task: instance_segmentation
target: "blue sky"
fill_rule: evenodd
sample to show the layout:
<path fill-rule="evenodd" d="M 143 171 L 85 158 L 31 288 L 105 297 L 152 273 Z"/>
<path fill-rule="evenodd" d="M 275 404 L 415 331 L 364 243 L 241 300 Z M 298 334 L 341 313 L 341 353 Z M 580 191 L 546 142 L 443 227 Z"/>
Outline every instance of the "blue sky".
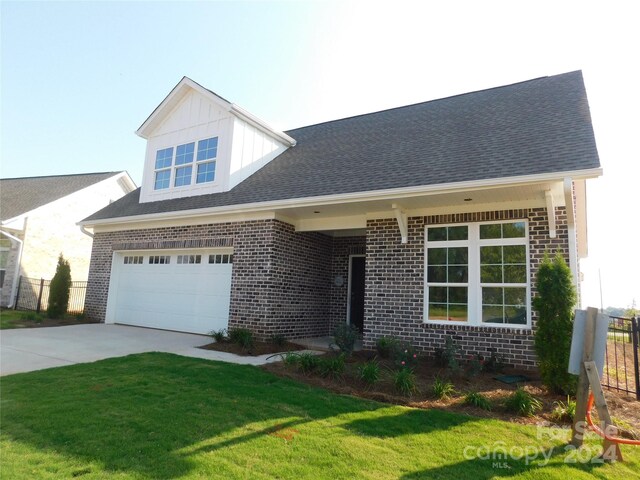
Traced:
<path fill-rule="evenodd" d="M 601 160 L 606 176 L 588 184 L 590 257 L 585 263 L 584 303 L 600 306 L 598 275 L 602 273 L 604 305 L 629 306 L 634 299 L 640 303 L 639 200 L 634 192 L 640 177 L 639 156 L 640 110 L 638 52 L 640 40 L 632 2 L 484 1 L 431 2 L 321 1 L 273 2 L 1 2 L 1 177 L 125 170 L 140 184 L 145 143 L 133 133 L 184 74 L 282 130 L 324 121 L 579 69 L 584 73 Z"/>

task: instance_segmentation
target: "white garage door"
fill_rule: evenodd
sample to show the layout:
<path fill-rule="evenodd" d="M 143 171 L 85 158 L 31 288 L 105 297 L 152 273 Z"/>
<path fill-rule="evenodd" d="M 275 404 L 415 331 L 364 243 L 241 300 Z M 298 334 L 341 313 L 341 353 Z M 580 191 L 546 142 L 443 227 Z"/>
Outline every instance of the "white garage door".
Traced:
<path fill-rule="evenodd" d="M 204 334 L 227 327 L 228 323 L 233 256 L 230 251 L 154 251 L 150 252 L 124 252 L 115 254 L 110 285 L 106 322 Z"/>

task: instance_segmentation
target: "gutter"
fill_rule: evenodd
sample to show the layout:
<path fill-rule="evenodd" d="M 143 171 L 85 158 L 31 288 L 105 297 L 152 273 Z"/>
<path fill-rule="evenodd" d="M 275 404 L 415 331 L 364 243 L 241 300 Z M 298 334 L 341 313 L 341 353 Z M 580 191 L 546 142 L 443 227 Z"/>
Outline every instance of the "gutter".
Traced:
<path fill-rule="evenodd" d="M 19 277 L 21 261 L 21 258 L 23 250 L 23 241 L 16 237 L 3 230 L 0 230 L 0 233 L 19 245 L 18 250 L 18 254 L 14 276 L 12 284 L 12 289 L 7 308 L 11 309 L 15 305 L 17 285 Z"/>
<path fill-rule="evenodd" d="M 199 208 L 201 209 L 182 210 L 85 221 L 78 222 L 78 225 L 89 226 L 133 223 L 158 220 L 170 220 L 182 218 L 186 215 L 190 217 L 199 217 L 220 214 L 238 214 L 273 210 L 296 207 L 300 208 L 307 207 L 367 201 L 381 201 L 396 200 L 401 197 L 413 197 L 425 195 L 434 195 L 446 193 L 467 192 L 471 190 L 481 190 L 499 187 L 515 186 L 543 182 L 563 182 L 565 177 L 570 177 L 574 179 L 587 178 L 594 178 L 602 175 L 602 167 L 593 169 L 513 177 L 508 177 L 444 184 L 390 189 L 301 198 L 296 198 L 264 202 Z"/>

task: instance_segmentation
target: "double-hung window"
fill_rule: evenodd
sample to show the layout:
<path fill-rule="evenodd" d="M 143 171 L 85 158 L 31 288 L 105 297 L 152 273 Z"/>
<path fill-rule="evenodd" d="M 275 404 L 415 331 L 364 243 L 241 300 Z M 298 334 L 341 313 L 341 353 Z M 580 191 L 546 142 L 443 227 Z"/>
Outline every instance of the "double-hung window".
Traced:
<path fill-rule="evenodd" d="M 155 173 L 154 190 L 167 189 L 170 185 L 171 169 L 173 158 L 173 147 L 169 147 L 161 150 L 158 150 L 156 154 L 155 167 Z"/>
<path fill-rule="evenodd" d="M 425 318 L 426 322 L 443 323 L 453 322 L 471 325 L 484 325 L 529 326 L 529 272 L 527 226 L 524 220 L 447 226 L 429 226 L 426 230 L 426 259 Z"/>
<path fill-rule="evenodd" d="M 196 141 L 172 147 L 161 149 L 156 152 L 154 186 L 154 190 L 161 190 L 176 187 L 190 186 L 194 183 L 199 184 L 213 182 L 215 177 L 218 143 L 218 136 L 197 141 L 197 153 L 196 149 Z"/>
<path fill-rule="evenodd" d="M 213 182 L 215 178 L 215 172 L 217 153 L 218 137 L 208 138 L 198 142 L 198 149 L 196 161 L 197 166 L 196 183 L 198 184 L 210 182 Z"/>

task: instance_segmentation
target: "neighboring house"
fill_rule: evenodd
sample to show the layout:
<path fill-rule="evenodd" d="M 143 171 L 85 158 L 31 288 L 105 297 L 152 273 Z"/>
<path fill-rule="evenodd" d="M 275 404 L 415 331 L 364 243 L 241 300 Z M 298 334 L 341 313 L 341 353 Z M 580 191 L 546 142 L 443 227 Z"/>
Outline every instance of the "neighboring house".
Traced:
<path fill-rule="evenodd" d="M 0 305 L 13 307 L 19 276 L 51 279 L 55 273 L 58 257 L 61 252 L 70 263 L 72 281 L 87 281 L 92 243 L 92 238 L 81 230 L 77 223 L 88 215 L 133 191 L 137 187 L 126 172 L 97 173 L 4 179 L 0 179 L 0 207 L 1 213 L 0 236 Z"/>
<path fill-rule="evenodd" d="M 147 141 L 142 187 L 81 222 L 95 232 L 85 312 L 96 320 L 199 333 L 230 327 L 249 327 L 262 339 L 278 333 L 291 338 L 328 335 L 336 325 L 347 322 L 362 330 L 365 347 L 372 347 L 379 336 L 394 335 L 410 342 L 427 353 L 443 345 L 446 335 L 454 335 L 465 354 L 499 352 L 515 365 L 534 366 L 533 331 L 537 317 L 531 307 L 536 271 L 545 251 L 562 250 L 578 280 L 580 258 L 586 256 L 585 180 L 602 175 L 581 72 L 568 73 L 280 132 L 185 76 L 136 132 Z"/>

